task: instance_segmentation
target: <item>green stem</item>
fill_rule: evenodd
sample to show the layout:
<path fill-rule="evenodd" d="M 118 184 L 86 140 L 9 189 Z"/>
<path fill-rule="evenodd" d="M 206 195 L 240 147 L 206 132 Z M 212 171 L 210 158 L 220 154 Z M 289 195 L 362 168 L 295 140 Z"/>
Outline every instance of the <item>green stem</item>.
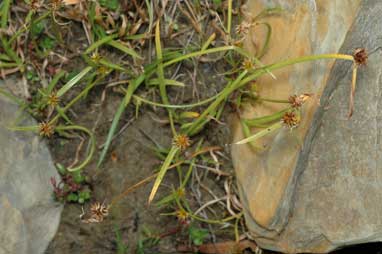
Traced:
<path fill-rule="evenodd" d="M 133 95 L 133 98 L 139 101 L 141 101 L 147 104 L 154 106 L 166 108 L 176 109 L 191 108 L 199 106 L 201 106 L 215 100 L 220 94 L 220 93 L 217 94 L 205 100 L 190 104 L 179 105 L 165 104 L 154 102 L 138 96 L 137 95 Z"/>
<path fill-rule="evenodd" d="M 249 137 L 239 141 L 235 143 L 235 144 L 239 145 L 248 143 L 256 140 L 275 131 L 276 130 L 280 129 L 282 127 L 282 123 L 280 122 L 278 122 L 265 129 L 260 131 L 253 135 Z"/>
<path fill-rule="evenodd" d="M 271 115 L 260 117 L 252 119 L 242 119 L 248 126 L 253 127 L 260 124 L 265 124 L 276 121 L 281 119 L 281 118 L 285 113 L 291 109 L 290 107 L 275 113 Z"/>
<path fill-rule="evenodd" d="M 71 101 L 67 104 L 66 105 L 62 110 L 62 112 L 65 112 L 78 101 L 84 96 L 100 81 L 105 77 L 103 76 L 101 76 L 94 81 L 83 90 Z M 54 124 L 60 117 L 62 115 L 58 114 L 50 121 L 50 124 Z"/>
<path fill-rule="evenodd" d="M 73 125 L 69 126 L 58 126 L 54 129 L 58 131 L 71 130 L 78 130 L 84 132 L 89 135 L 90 139 L 90 150 L 87 156 L 83 162 L 79 165 L 76 167 L 71 168 L 67 168 L 68 171 L 72 172 L 80 170 L 86 166 L 90 161 L 95 151 L 96 145 L 94 144 L 96 144 L 94 135 L 86 128 L 81 126 L 76 125 Z"/>
<path fill-rule="evenodd" d="M 256 97 L 258 98 L 254 98 L 258 101 L 262 101 L 276 103 L 281 103 L 286 104 L 291 102 L 288 100 L 284 100 L 272 99 L 260 97 Z"/>
<path fill-rule="evenodd" d="M 293 59 L 290 59 L 276 63 L 261 67 L 252 74 L 250 75 L 246 78 L 241 81 L 235 88 L 236 89 L 243 86 L 249 82 L 262 75 L 268 71 L 270 71 L 282 68 L 287 66 L 292 65 L 299 63 L 307 62 L 311 61 L 327 59 L 338 59 L 345 60 L 354 61 L 354 60 L 353 56 L 349 55 L 341 54 L 321 54 L 319 55 L 305 56 Z"/>
<path fill-rule="evenodd" d="M 204 121 L 211 112 L 216 110 L 216 109 L 222 101 L 223 101 L 234 91 L 236 86 L 241 83 L 242 80 L 248 72 L 245 69 L 236 80 L 229 84 L 228 84 L 226 88 L 222 90 L 219 97 L 217 97 L 215 101 L 212 103 L 210 105 L 190 127 L 188 128 L 187 133 L 191 133 L 196 129 L 197 129 L 200 124 Z"/>

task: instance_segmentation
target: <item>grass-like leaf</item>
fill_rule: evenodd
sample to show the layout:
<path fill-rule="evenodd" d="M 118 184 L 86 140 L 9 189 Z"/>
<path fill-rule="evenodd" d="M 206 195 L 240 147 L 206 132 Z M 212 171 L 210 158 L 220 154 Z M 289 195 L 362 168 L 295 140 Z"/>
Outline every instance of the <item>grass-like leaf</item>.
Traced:
<path fill-rule="evenodd" d="M 60 97 L 66 93 L 68 91 L 82 79 L 82 78 L 93 68 L 89 66 L 84 69 L 78 74 L 70 80 L 62 87 L 57 91 L 57 96 Z"/>
<path fill-rule="evenodd" d="M 273 132 L 274 131 L 280 129 L 282 126 L 281 122 L 278 122 L 274 124 L 267 128 L 262 130 L 251 136 L 235 143 L 235 144 L 239 145 L 241 144 L 245 144 L 251 142 L 252 142 L 268 134 Z"/>
<path fill-rule="evenodd" d="M 106 140 L 104 147 L 102 151 L 99 159 L 97 163 L 97 168 L 101 165 L 104 160 L 108 150 L 111 144 L 114 134 L 115 133 L 120 119 L 125 110 L 127 105 L 130 103 L 132 96 L 137 88 L 142 84 L 146 76 L 142 75 L 130 83 L 125 95 L 114 116 L 111 127 L 110 127 Z"/>
<path fill-rule="evenodd" d="M 154 198 L 161 183 L 173 159 L 179 150 L 178 149 L 178 148 L 173 146 L 170 151 L 163 164 L 159 171 L 159 173 L 155 181 L 148 200 L 149 204 L 151 203 Z"/>
<path fill-rule="evenodd" d="M 113 40 L 109 41 L 108 40 L 107 44 L 129 55 L 135 58 L 139 58 L 142 59 L 142 57 L 134 50 L 130 48 L 129 48 L 121 43 L 117 41 Z"/>
<path fill-rule="evenodd" d="M 119 35 L 116 34 L 112 35 L 106 36 L 90 45 L 86 50 L 84 53 L 84 54 L 88 54 L 98 48 L 102 45 L 111 41 L 117 37 Z"/>

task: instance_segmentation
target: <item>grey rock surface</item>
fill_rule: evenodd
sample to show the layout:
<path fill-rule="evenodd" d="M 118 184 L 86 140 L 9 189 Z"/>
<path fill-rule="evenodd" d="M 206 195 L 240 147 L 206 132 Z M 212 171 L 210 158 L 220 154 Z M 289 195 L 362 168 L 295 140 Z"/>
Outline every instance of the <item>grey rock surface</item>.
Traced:
<path fill-rule="evenodd" d="M 264 248 L 290 253 L 325 253 L 335 249 L 350 245 L 369 242 L 382 241 L 382 107 L 382 17 L 382 1 L 370 0 L 362 1 L 356 18 L 339 52 L 351 54 L 355 48 L 364 47 L 370 52 L 368 64 L 359 69 L 355 100 L 355 111 L 351 119 L 348 119 L 350 86 L 352 71 L 352 63 L 340 61 L 335 63 L 320 99 L 320 103 L 317 108 L 298 156 L 297 162 L 289 179 L 284 199 L 280 200 L 278 212 L 274 217 L 272 227 L 262 227 L 253 220 L 249 225 L 259 245 Z"/>
<path fill-rule="evenodd" d="M 52 161 L 48 148 L 37 134 L 26 132 L 14 132 L 7 129 L 6 127 L 14 123 L 19 112 L 19 108 L 2 95 L 0 95 L 0 230 L 0 254 L 39 254 L 44 252 L 48 244 L 53 237 L 58 227 L 62 209 L 62 205 L 55 203 L 52 197 L 52 187 L 50 184 L 50 177 L 59 177 Z M 37 124 L 30 116 L 24 116 L 22 124 L 31 125 Z M 0 81 L 0 88 L 5 86 Z"/>
<path fill-rule="evenodd" d="M 381 102 L 382 98 L 382 52 L 380 48 L 382 44 L 382 1 L 371 0 L 362 2 L 360 11 L 342 47 L 341 52 L 349 52 L 359 47 L 364 47 L 371 53 L 367 66 L 363 66 L 359 69 L 355 103 L 355 113 L 351 119 L 347 119 L 350 88 L 350 81 L 352 69 L 350 63 L 336 63 L 332 71 L 327 85 L 321 98 L 321 105 L 318 109 L 314 118 L 297 165 L 297 170 L 303 172 L 296 185 L 295 204 L 289 222 L 281 236 L 281 241 L 293 241 L 295 250 L 289 251 L 307 251 L 320 246 L 326 246 L 321 251 L 327 251 L 347 245 L 377 241 L 382 241 L 382 166 L 381 162 L 382 154 L 381 132 L 382 122 Z"/>

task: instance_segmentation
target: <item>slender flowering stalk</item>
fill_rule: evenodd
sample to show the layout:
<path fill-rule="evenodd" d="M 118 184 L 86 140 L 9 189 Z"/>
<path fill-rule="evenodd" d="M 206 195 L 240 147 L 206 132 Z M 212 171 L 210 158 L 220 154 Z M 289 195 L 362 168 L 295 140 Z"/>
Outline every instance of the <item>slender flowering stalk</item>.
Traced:
<path fill-rule="evenodd" d="M 356 86 L 357 75 L 357 71 L 360 66 L 365 65 L 367 64 L 368 56 L 366 49 L 362 48 L 356 48 L 353 55 L 354 61 L 352 76 L 351 89 L 349 101 L 349 112 L 348 117 L 349 119 L 353 115 L 354 109 L 354 101 Z"/>

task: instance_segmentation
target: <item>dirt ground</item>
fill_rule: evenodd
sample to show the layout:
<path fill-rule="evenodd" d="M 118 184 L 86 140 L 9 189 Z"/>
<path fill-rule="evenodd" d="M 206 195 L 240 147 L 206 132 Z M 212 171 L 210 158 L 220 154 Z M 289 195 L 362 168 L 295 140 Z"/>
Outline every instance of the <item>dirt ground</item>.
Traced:
<path fill-rule="evenodd" d="M 120 234 L 123 242 L 128 248 L 128 253 L 135 253 L 139 241 L 145 237 L 143 232 L 146 227 L 156 236 L 170 234 L 160 239 L 159 244 L 143 253 L 178 253 L 175 246 L 188 244 L 187 234 L 183 232 L 170 233 L 178 226 L 177 218 L 173 216 L 161 216 L 160 213 L 171 212 L 169 207 L 159 208 L 154 204 L 148 206 L 147 202 L 152 186 L 152 182 L 141 187 L 118 202 L 116 206 L 111 209 L 111 214 L 103 223 L 90 224 L 80 223 L 81 205 L 73 204 L 67 204 L 62 215 L 62 221 L 57 234 L 46 253 L 55 253 L 59 254 L 72 253 L 116 253 L 117 249 L 116 234 Z M 86 168 L 86 174 L 89 178 L 93 192 L 92 200 L 108 202 L 120 194 L 128 187 L 153 174 L 161 162 L 152 149 L 156 143 L 167 148 L 171 143 L 172 136 L 169 126 L 161 119 L 165 119 L 166 115 L 165 111 L 147 106 L 141 107 L 136 118 L 135 106 L 130 106 L 124 115 L 120 125 L 123 131 L 114 139 L 111 150 L 102 168 L 96 169 L 95 161 Z M 106 137 L 113 115 L 121 100 L 121 96 L 112 93 L 108 93 L 105 101 L 100 101 L 102 89 L 96 89 L 84 100 L 72 108 L 76 115 L 75 119 L 77 123 L 95 131 L 98 145 L 101 146 Z M 233 171 L 229 158 L 229 150 L 230 134 L 228 125 L 225 121 L 221 123 L 213 122 L 204 130 L 202 135 L 208 138 L 209 145 L 222 147 L 225 158 L 221 158 L 221 170 L 232 175 Z M 58 137 L 48 141 L 54 160 L 68 166 L 75 156 L 80 139 L 68 140 Z M 203 169 L 197 169 L 201 182 L 217 195 L 224 194 L 223 186 L 224 180 Z M 216 77 L 209 76 L 209 69 L 217 66 L 205 65 L 201 71 L 204 79 L 210 79 L 214 82 L 203 81 L 198 90 L 203 97 L 215 92 L 220 88 Z M 159 191 L 157 200 L 166 195 L 180 184 L 175 170 L 167 174 L 164 182 Z M 190 87 L 180 94 L 171 93 L 171 97 L 185 104 L 190 100 L 191 89 Z M 232 231 L 221 229 L 213 233 L 218 236 L 218 240 L 233 239 Z M 204 202 L 211 198 L 206 193 L 200 193 L 198 198 L 191 191 L 190 198 L 197 207 L 198 202 Z M 206 223 L 200 226 L 208 227 Z M 194 192 L 199 193 L 200 189 Z"/>

